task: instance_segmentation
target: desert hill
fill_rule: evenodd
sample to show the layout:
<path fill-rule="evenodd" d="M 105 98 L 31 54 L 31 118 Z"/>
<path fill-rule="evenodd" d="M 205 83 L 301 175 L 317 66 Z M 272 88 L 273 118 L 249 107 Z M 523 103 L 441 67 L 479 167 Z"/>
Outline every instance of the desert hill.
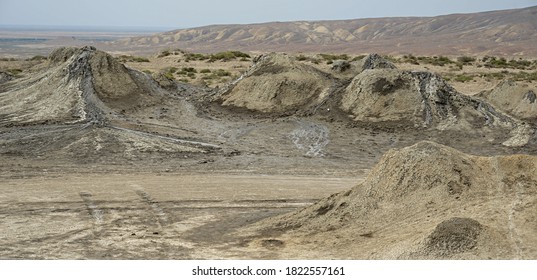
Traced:
<path fill-rule="evenodd" d="M 274 235 L 271 243 L 285 244 L 279 247 L 285 257 L 373 259 L 384 258 L 425 258 L 476 259 L 499 258 L 534 259 L 537 253 L 536 240 L 532 233 L 536 226 L 536 183 L 537 160 L 534 156 L 520 155 L 489 157 L 477 157 L 431 142 L 421 142 L 412 146 L 387 152 L 362 183 L 347 191 L 333 195 L 313 205 L 286 215 L 265 220 L 253 228 Z M 253 242 L 251 247 L 270 243 L 262 240 Z M 300 255 L 295 252 L 306 252 L 310 255 Z"/>
<path fill-rule="evenodd" d="M 401 54 L 413 53 L 422 55 L 461 54 L 527 55 L 537 55 L 535 33 L 537 33 L 537 7 L 466 14 L 457 14 L 429 17 L 378 18 L 345 20 L 323 21 L 275 22 L 270 23 L 235 25 L 218 25 L 176 30 L 149 36 L 122 39 L 108 44 L 109 48 L 127 50 L 178 48 L 196 51 L 211 52 L 229 50 L 258 51 L 311 52 L 378 53 Z"/>

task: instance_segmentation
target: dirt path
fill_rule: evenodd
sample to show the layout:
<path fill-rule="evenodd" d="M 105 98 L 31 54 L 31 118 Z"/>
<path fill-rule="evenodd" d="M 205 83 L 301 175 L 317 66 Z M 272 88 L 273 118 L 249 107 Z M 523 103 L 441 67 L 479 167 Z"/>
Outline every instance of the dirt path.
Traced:
<path fill-rule="evenodd" d="M 69 174 L 61 177 L 4 180 L 0 185 L 0 218 L 3 222 L 0 232 L 0 256 L 4 259 L 103 259 L 177 259 L 208 258 L 271 258 L 262 251 L 250 256 L 239 249 L 247 243 L 233 234 L 235 229 L 267 217 L 284 213 L 308 205 L 325 196 L 353 186 L 359 179 L 309 176 L 226 175 L 126 174 L 116 175 Z"/>

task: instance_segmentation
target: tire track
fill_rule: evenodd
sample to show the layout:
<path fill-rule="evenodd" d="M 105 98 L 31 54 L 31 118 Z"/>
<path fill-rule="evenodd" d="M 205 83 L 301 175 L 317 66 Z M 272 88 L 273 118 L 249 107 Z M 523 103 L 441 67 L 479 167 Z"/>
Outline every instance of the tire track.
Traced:
<path fill-rule="evenodd" d="M 515 196 L 510 206 L 508 214 L 508 219 L 509 235 L 512 242 L 514 246 L 515 252 L 519 259 L 523 259 L 523 256 L 521 247 L 523 243 L 519 233 L 515 221 L 515 215 L 517 211 L 522 205 L 522 194 L 520 190 L 524 186 L 520 183 L 517 183 L 515 187 Z"/>
<path fill-rule="evenodd" d="M 514 220 L 517 208 L 521 205 L 521 194 L 519 190 L 519 183 L 515 186 L 515 196 L 510 204 L 506 210 L 507 214 L 507 227 L 509 239 L 513 250 L 515 259 L 522 259 L 522 251 L 520 247 L 521 242 L 520 237 L 518 233 L 516 224 Z M 502 194 L 506 197 L 512 196 L 512 193 L 508 192 L 506 184 L 504 183 L 505 173 L 501 170 L 500 165 L 497 158 L 495 159 L 493 164 L 496 176 L 498 186 L 498 193 Z"/>
<path fill-rule="evenodd" d="M 135 193 L 140 197 L 143 202 L 147 204 L 156 218 L 157 221 L 160 227 L 161 227 L 165 226 L 169 224 L 169 218 L 168 216 L 160 206 L 158 202 L 157 202 L 144 190 L 140 188 L 139 188 L 135 190 Z"/>
<path fill-rule="evenodd" d="M 88 192 L 80 192 L 79 194 L 85 204 L 89 214 L 92 218 L 94 226 L 94 230 L 98 232 L 102 231 L 102 225 L 104 222 L 104 213 L 95 203 L 92 197 L 92 194 Z"/>

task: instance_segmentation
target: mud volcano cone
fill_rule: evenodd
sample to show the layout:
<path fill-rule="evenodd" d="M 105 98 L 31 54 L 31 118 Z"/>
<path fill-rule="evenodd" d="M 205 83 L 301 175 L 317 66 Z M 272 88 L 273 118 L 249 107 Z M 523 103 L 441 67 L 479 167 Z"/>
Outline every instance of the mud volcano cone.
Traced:
<path fill-rule="evenodd" d="M 163 92 L 152 79 L 144 74 L 127 68 L 107 53 L 99 51 L 92 47 L 81 48 L 59 48 L 52 52 L 49 59 L 47 68 L 6 88 L 0 98 L 0 106 L 2 110 L 2 117 L 0 123 L 20 124 L 41 123 L 77 123 L 81 122 L 104 123 L 108 115 L 113 115 L 123 111 L 133 110 L 136 106 L 153 104 L 159 102 Z"/>
<path fill-rule="evenodd" d="M 525 155 L 487 157 L 474 156 L 431 142 L 421 142 L 412 146 L 387 152 L 362 183 L 347 191 L 335 194 L 301 210 L 282 216 L 266 220 L 257 225 L 257 229 L 281 233 L 277 240 L 311 250 L 313 254 L 343 258 L 445 258 L 462 259 L 510 257 L 515 258 L 536 258 L 537 252 L 535 229 L 537 225 L 537 157 Z"/>
<path fill-rule="evenodd" d="M 241 77 L 224 90 L 220 97 L 223 105 L 228 106 L 240 107 L 263 113 L 292 114 L 299 111 L 303 111 L 320 103 L 329 94 L 331 85 L 333 86 L 333 80 L 329 75 L 318 70 L 310 66 L 303 64 L 288 56 L 283 54 L 272 54 L 265 55 L 257 59 L 255 64 Z"/>

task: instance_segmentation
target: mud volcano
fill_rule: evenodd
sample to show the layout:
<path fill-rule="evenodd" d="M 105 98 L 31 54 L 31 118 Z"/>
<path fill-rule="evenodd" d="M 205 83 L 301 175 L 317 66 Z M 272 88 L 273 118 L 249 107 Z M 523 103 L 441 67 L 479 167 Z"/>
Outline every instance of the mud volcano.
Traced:
<path fill-rule="evenodd" d="M 143 119 L 148 113 L 169 105 L 176 112 L 185 112 L 191 114 L 173 94 L 160 87 L 150 76 L 126 67 L 110 55 L 91 47 L 81 48 L 60 48 L 51 53 L 46 66 L 31 75 L 5 82 L 0 97 L 0 125 L 3 129 L 0 139 L 4 154 L 56 159 L 65 158 L 79 163 L 100 161 L 112 163 L 143 157 L 151 158 L 155 156 L 184 155 L 212 152 L 218 150 L 218 146 L 193 139 L 167 134 L 163 135 L 152 130 L 151 124 L 143 124 Z M 191 122 L 195 122 L 195 117 L 191 116 Z"/>
<path fill-rule="evenodd" d="M 354 258 L 412 258 L 448 258 L 455 259 L 522 258 L 531 259 L 537 257 L 537 238 L 533 232 L 537 225 L 537 157 L 522 155 L 487 157 L 477 157 L 431 142 L 421 142 L 409 147 L 387 152 L 372 170 L 364 181 L 351 190 L 333 195 L 311 206 L 284 216 L 269 219 L 255 226 L 258 232 L 271 232 L 274 237 L 288 245 L 281 252 L 289 257 L 308 257 L 293 254 L 297 249 L 311 251 L 311 257 Z"/>
<path fill-rule="evenodd" d="M 322 103 L 325 98 L 327 98 L 335 85 L 334 79 L 327 74 L 320 71 L 312 67 L 297 61 L 295 59 L 284 54 L 271 54 L 259 57 L 254 65 L 244 74 L 221 93 L 220 97 L 224 106 L 228 106 L 243 107 L 255 111 L 264 113 L 291 114 L 309 109 Z"/>

